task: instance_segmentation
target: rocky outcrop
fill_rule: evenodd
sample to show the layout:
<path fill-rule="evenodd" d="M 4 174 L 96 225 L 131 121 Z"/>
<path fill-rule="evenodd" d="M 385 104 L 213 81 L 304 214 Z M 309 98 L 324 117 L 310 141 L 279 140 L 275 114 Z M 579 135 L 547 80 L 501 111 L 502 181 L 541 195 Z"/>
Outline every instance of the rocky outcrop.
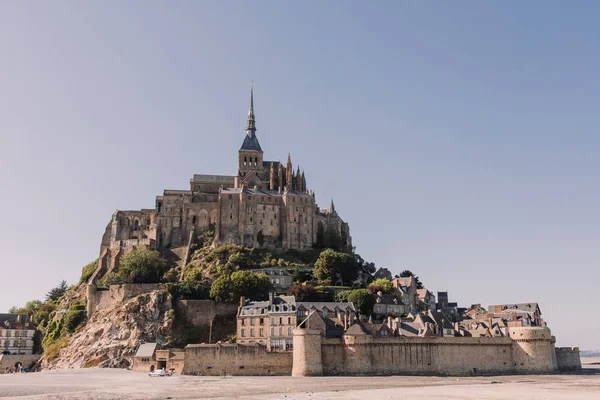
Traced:
<path fill-rule="evenodd" d="M 47 369 L 96 367 L 108 367 L 125 368 L 131 365 L 133 356 L 139 343 L 154 342 L 164 345 L 168 342 L 173 323 L 174 313 L 172 307 L 171 296 L 163 290 L 157 290 L 134 297 L 115 306 L 97 310 L 82 328 L 69 337 L 68 345 L 61 350 L 56 358 L 50 361 L 42 360 L 42 368 Z"/>

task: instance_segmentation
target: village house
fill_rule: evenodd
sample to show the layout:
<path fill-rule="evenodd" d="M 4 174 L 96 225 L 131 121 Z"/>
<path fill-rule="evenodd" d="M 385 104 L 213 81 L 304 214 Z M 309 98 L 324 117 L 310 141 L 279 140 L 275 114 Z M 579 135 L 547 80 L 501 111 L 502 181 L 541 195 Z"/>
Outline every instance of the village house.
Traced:
<path fill-rule="evenodd" d="M 287 293 L 288 289 L 292 286 L 293 281 L 293 277 L 287 270 L 280 268 L 273 267 L 273 268 L 252 269 L 252 272 L 259 274 L 266 274 L 274 288 L 277 293 Z"/>
<path fill-rule="evenodd" d="M 544 326 L 541 310 L 537 302 L 533 302 L 531 303 L 501 304 L 497 305 L 491 305 L 488 307 L 488 311 L 496 316 L 501 317 L 503 316 L 512 321 L 521 321 L 522 326 Z"/>
<path fill-rule="evenodd" d="M 401 301 L 404 305 L 404 310 L 406 313 L 417 312 L 418 298 L 417 287 L 416 282 L 413 276 L 407 277 L 394 278 L 392 281 L 393 287 L 397 289 L 401 297 Z"/>
<path fill-rule="evenodd" d="M 327 335 L 334 337 L 341 336 L 346 328 L 351 325 L 356 317 L 356 311 L 352 303 L 340 302 L 296 302 L 294 296 L 276 296 L 271 292 L 268 301 L 251 301 L 241 297 L 237 318 L 237 343 L 244 344 L 252 344 L 257 343 L 266 346 L 268 351 L 288 351 L 293 349 L 293 330 L 299 323 L 303 321 L 312 313 L 316 313 L 324 322 Z"/>
<path fill-rule="evenodd" d="M 34 328 L 29 315 L 25 314 L 0 314 L 0 354 L 5 355 L 29 355 L 33 354 L 35 328 Z"/>
<path fill-rule="evenodd" d="M 390 316 L 395 317 L 400 317 L 406 314 L 404 305 L 400 299 L 400 295 L 390 294 L 384 294 L 379 290 L 375 296 L 375 304 L 373 307 L 373 313 L 379 316 L 386 317 Z"/>

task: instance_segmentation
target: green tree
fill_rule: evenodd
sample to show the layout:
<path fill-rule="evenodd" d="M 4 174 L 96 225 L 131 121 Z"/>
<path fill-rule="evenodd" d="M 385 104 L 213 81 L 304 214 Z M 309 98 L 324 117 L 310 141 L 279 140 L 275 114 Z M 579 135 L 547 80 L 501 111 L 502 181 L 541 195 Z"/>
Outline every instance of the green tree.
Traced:
<path fill-rule="evenodd" d="M 376 293 L 380 291 L 383 293 L 389 293 L 393 291 L 394 289 L 392 282 L 389 280 L 382 278 L 383 279 L 379 279 L 375 280 L 370 284 L 369 289 L 371 292 Z"/>
<path fill-rule="evenodd" d="M 310 302 L 318 301 L 322 301 L 321 297 L 317 290 L 316 290 L 314 286 L 310 285 L 305 285 L 297 284 L 299 285 L 294 285 L 290 287 L 288 291 L 288 295 L 293 295 L 297 301 L 301 302 L 302 301 L 312 301 Z"/>
<path fill-rule="evenodd" d="M 144 247 L 141 247 L 134 250 L 122 257 L 118 272 L 127 283 L 156 283 L 160 282 L 163 275 L 168 269 L 166 260 L 160 256 L 159 252 L 155 250 L 150 250 Z"/>
<path fill-rule="evenodd" d="M 424 287 L 424 286 L 419 279 L 418 276 L 414 275 L 410 270 L 405 270 L 401 272 L 400 277 L 408 277 L 413 276 L 417 289 L 423 289 Z"/>
<path fill-rule="evenodd" d="M 344 290 L 339 292 L 335 295 L 335 296 L 334 300 L 337 302 L 347 302 L 349 294 L 353 291 L 349 290 Z"/>
<path fill-rule="evenodd" d="M 67 291 L 68 287 L 66 280 L 62 280 L 59 284 L 59 285 L 51 289 L 46 295 L 46 301 L 56 301 L 60 299 L 64 294 Z"/>
<path fill-rule="evenodd" d="M 269 279 L 265 274 L 256 274 L 250 271 L 237 271 L 230 274 L 223 274 L 213 282 L 210 291 L 210 297 L 218 301 L 238 301 L 241 296 L 247 297 L 256 300 L 263 300 L 267 298 L 269 291 L 273 289 Z"/>
<path fill-rule="evenodd" d="M 367 315 L 371 314 L 373 307 L 375 303 L 375 298 L 373 294 L 369 290 L 365 289 L 354 289 L 348 296 L 348 301 L 353 303 L 356 309 L 363 315 Z"/>
<path fill-rule="evenodd" d="M 351 254 L 337 252 L 330 249 L 328 249 L 321 252 L 315 264 L 314 273 L 315 278 L 322 282 L 334 282 L 338 280 L 341 281 L 341 285 L 344 285 L 344 282 L 349 283 L 357 278 L 358 274 L 358 267 L 355 259 Z"/>

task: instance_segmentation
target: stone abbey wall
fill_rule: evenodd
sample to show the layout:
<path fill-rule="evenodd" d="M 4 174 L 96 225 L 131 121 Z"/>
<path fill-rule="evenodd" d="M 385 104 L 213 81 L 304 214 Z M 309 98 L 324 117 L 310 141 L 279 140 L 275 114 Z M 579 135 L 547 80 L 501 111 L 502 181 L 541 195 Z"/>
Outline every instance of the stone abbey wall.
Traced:
<path fill-rule="evenodd" d="M 237 375 L 290 375 L 292 370 L 292 352 L 267 352 L 264 346 L 256 344 L 251 345 L 233 344 L 201 344 L 199 345 L 188 345 L 185 349 L 185 359 L 182 373 L 190 375 L 220 375 L 224 374 Z"/>

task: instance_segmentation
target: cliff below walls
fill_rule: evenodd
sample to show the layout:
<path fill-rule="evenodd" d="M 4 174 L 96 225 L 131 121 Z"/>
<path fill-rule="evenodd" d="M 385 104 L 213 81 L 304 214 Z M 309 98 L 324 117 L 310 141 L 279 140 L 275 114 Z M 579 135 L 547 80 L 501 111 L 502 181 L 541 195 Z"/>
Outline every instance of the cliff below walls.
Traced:
<path fill-rule="evenodd" d="M 68 338 L 68 344 L 58 352 L 58 356 L 50 361 L 43 360 L 41 367 L 45 369 L 100 367 L 109 367 L 126 368 L 130 366 L 137 347 L 140 343 L 153 342 L 163 345 L 167 343 L 172 329 L 174 314 L 172 307 L 171 296 L 163 290 L 157 290 L 139 295 L 117 305 L 96 310 L 84 326 Z"/>

